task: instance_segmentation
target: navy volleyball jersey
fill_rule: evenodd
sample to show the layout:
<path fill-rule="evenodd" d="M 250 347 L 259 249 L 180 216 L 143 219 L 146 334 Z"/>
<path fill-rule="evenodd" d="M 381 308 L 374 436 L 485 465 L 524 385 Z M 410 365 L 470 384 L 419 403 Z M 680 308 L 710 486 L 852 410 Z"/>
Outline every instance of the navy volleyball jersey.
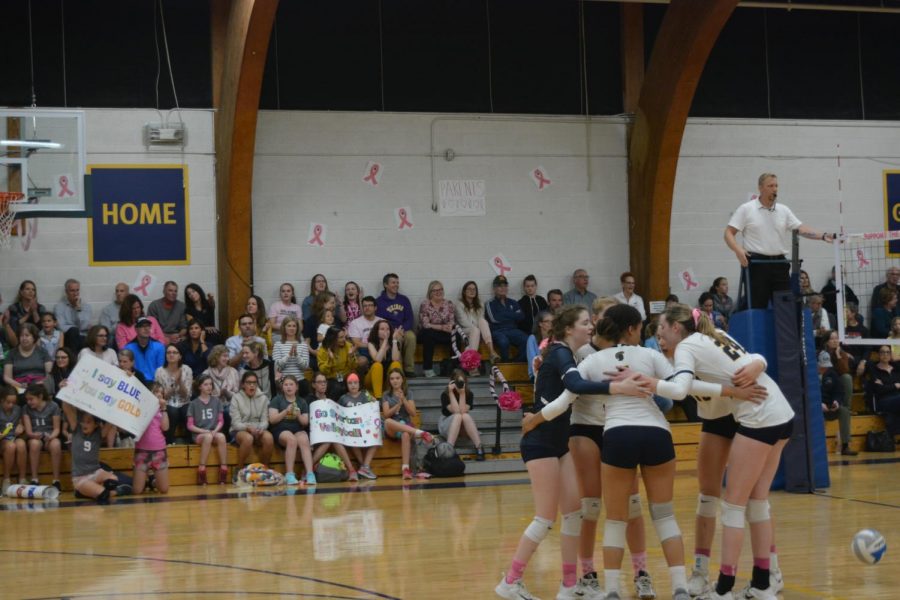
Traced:
<path fill-rule="evenodd" d="M 560 343 L 554 343 L 551 347 L 543 360 L 535 379 L 535 396 L 530 411 L 536 413 L 563 393 L 566 389 L 562 378 L 571 370 L 578 370 L 572 350 L 567 345 Z M 563 414 L 551 421 L 543 423 L 526 435 L 537 434 L 543 437 L 548 436 L 557 440 L 568 440 L 571 411 L 571 405 Z"/>

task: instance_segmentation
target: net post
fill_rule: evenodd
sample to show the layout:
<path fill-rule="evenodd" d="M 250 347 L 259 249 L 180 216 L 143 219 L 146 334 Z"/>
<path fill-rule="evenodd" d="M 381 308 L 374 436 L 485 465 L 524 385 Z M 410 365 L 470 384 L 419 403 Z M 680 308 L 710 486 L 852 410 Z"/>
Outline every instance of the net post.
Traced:
<path fill-rule="evenodd" d="M 843 276 L 843 267 L 840 258 L 840 246 L 843 241 L 843 234 L 834 236 L 832 241 L 834 258 L 836 297 L 835 298 L 836 314 L 838 329 L 839 341 L 843 343 L 845 339 L 845 321 L 844 308 L 845 304 Z"/>

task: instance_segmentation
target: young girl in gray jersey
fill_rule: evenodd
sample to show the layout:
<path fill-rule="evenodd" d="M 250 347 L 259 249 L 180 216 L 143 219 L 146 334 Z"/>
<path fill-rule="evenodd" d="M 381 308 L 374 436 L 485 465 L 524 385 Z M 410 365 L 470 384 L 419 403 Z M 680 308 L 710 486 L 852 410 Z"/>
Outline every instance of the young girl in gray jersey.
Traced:
<path fill-rule="evenodd" d="M 213 380 L 209 375 L 201 375 L 197 381 L 198 396 L 192 400 L 188 408 L 187 417 L 187 429 L 191 432 L 194 443 L 200 445 L 200 456 L 197 477 L 197 485 L 207 485 L 206 463 L 213 444 L 217 447 L 219 459 L 219 484 L 225 484 L 227 480 L 227 441 L 225 436 L 222 432 L 224 425 L 224 413 L 222 404 L 219 398 L 212 396 Z"/>
<path fill-rule="evenodd" d="M 385 437 L 393 437 L 400 440 L 402 461 L 401 474 L 403 479 L 412 479 L 412 472 L 409 465 L 412 446 L 414 439 L 421 438 L 427 443 L 431 443 L 433 439 L 430 433 L 416 428 L 413 424 L 413 420 L 417 414 L 415 404 L 412 396 L 408 389 L 406 378 L 401 368 L 395 368 L 390 371 L 388 376 L 389 390 L 382 396 L 382 416 L 384 425 Z"/>
<path fill-rule="evenodd" d="M 53 478 L 51 483 L 61 491 L 60 476 L 60 467 L 62 446 L 60 441 L 61 427 L 61 418 L 59 406 L 50 400 L 49 394 L 43 384 L 32 384 L 27 387 L 25 394 L 26 402 L 23 419 L 31 473 L 31 484 L 39 485 L 38 472 L 41 451 L 46 450 L 50 453 Z"/>
<path fill-rule="evenodd" d="M 71 460 L 72 465 L 71 472 L 73 488 L 76 497 L 91 498 L 102 504 L 115 496 L 119 481 L 113 473 L 101 468 L 99 456 L 102 440 L 114 426 L 103 422 L 86 412 L 79 414 L 71 405 L 64 405 L 64 411 L 66 420 L 72 433 Z"/>
<path fill-rule="evenodd" d="M 360 381 L 357 374 L 351 373 L 346 379 L 347 393 L 341 396 L 337 403 L 346 408 L 364 404 L 368 402 L 378 402 L 366 391 L 360 389 Z M 376 479 L 376 475 L 371 469 L 371 463 L 379 446 L 370 446 L 365 448 L 351 447 L 350 449 L 360 466 L 357 472 L 359 476 L 369 479 Z M 351 472 L 351 481 L 356 473 Z"/>
<path fill-rule="evenodd" d="M 22 412 L 21 407 L 17 405 L 17 394 L 14 388 L 3 386 L 0 390 L 0 451 L 2 451 L 4 468 L 4 477 L 0 495 L 12 484 L 12 471 L 14 462 L 18 466 L 19 483 L 25 483 L 26 461 L 27 452 L 25 442 L 20 436 L 25 432 L 21 417 Z"/>

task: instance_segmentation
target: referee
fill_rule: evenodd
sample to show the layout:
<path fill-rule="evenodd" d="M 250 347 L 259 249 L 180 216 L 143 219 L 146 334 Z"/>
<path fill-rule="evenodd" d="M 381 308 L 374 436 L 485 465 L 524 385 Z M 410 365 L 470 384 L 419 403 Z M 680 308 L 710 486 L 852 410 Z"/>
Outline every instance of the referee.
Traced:
<path fill-rule="evenodd" d="M 777 175 L 770 173 L 763 173 L 758 180 L 759 197 L 743 204 L 736 210 L 725 229 L 724 238 L 727 245 L 735 253 L 741 266 L 749 268 L 750 286 L 750 308 L 766 308 L 774 291 L 789 290 L 789 262 L 758 262 L 765 261 L 784 260 L 789 250 L 792 231 L 798 230 L 800 235 L 808 239 L 831 242 L 834 235 L 822 232 L 803 224 L 786 205 L 777 202 L 778 184 Z M 741 232 L 744 246 L 739 245 L 734 235 Z"/>

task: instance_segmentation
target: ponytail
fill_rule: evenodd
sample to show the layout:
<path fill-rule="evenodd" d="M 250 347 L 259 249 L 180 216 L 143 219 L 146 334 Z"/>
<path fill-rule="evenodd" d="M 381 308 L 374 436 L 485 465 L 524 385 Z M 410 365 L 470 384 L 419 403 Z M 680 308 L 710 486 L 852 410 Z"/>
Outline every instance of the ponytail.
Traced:
<path fill-rule="evenodd" d="M 707 315 L 698 308 L 692 308 L 684 304 L 672 304 L 663 313 L 668 323 L 672 324 L 676 322 L 680 323 L 688 334 L 693 333 L 700 333 L 714 339 L 725 346 L 731 343 L 725 337 L 714 325 Z"/>

